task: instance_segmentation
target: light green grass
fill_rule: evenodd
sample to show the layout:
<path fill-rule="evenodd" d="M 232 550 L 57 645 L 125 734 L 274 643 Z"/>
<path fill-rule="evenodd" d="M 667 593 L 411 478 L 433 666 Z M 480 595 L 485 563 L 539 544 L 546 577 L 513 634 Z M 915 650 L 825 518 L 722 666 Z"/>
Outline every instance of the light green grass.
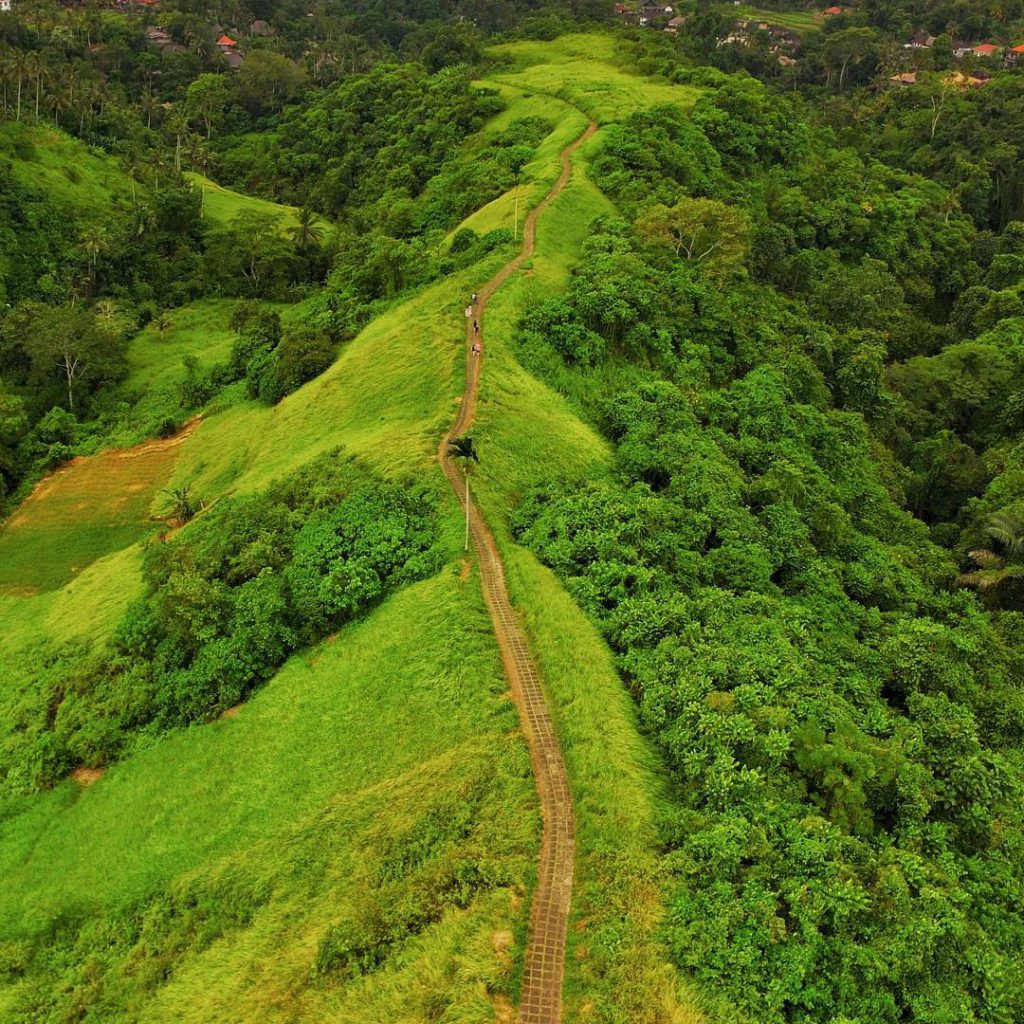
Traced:
<path fill-rule="evenodd" d="M 195 941 L 175 955 L 156 991 L 143 993 L 141 1020 L 294 1020 L 299 1006 L 310 1020 L 424 1020 L 440 994 L 462 1008 L 461 1021 L 489 1021 L 488 984 L 510 990 L 515 976 L 491 943 L 495 929 L 522 934 L 525 906 L 510 897 L 527 883 L 536 853 L 539 822 L 525 748 L 519 736 L 477 583 L 449 571 L 396 595 L 367 619 L 315 650 L 295 657 L 232 719 L 170 735 L 115 766 L 89 790 L 69 781 L 43 797 L 8 804 L 0 822 L 0 932 L 8 942 L 30 940 L 56 918 L 81 921 L 148 904 L 165 893 L 236 887 L 259 904 L 254 917 L 207 946 Z M 425 932 L 384 971 L 352 986 L 310 981 L 313 956 L 327 926 L 344 917 L 354 893 L 365 897 L 374 877 L 370 869 L 431 805 L 473 790 L 480 800 L 468 849 L 495 870 L 496 888 L 464 911 L 455 910 Z M 132 987 L 131 963 L 114 969 L 106 984 Z"/>
<path fill-rule="evenodd" d="M 643 77 L 631 70 L 611 37 L 576 34 L 561 37 L 551 42 L 528 41 L 503 44 L 490 48 L 489 53 L 505 62 L 487 78 L 501 84 L 511 85 L 527 94 L 538 93 L 559 98 L 571 104 L 600 123 L 619 121 L 636 111 L 660 104 L 673 103 L 689 109 L 701 92 L 696 88 Z"/>
<path fill-rule="evenodd" d="M 65 206 L 76 219 L 102 227 L 114 208 L 131 203 L 132 181 L 120 168 L 116 160 L 97 151 L 53 128 L 7 122 L 0 125 L 0 154 L 11 158 L 15 177 L 25 184 L 42 190 L 52 199 Z M 33 157 L 27 160 L 13 156 L 9 149 L 18 137 L 26 139 L 33 145 Z M 141 194 L 143 186 L 135 184 L 136 194 Z"/>
<path fill-rule="evenodd" d="M 137 544 L 98 559 L 59 589 L 32 596 L 18 596 L 0 593 L 0 619 L 3 623 L 3 643 L 0 647 L 0 671 L 9 680 L 21 652 L 41 639 L 48 638 L 58 642 L 86 641 L 107 635 L 116 623 L 127 604 L 136 595 L 140 581 L 139 576 L 140 550 Z"/>
<path fill-rule="evenodd" d="M 297 655 L 232 719 L 209 726 L 176 731 L 130 759 L 109 769 L 101 783 L 83 792 L 70 781 L 45 796 L 24 802 L 22 813 L 3 822 L 0 872 L 8 882 L 0 892 L 0 924 L 8 934 L 33 933 L 56 908 L 109 906 L 136 898 L 168 878 L 275 831 L 319 806 L 333 793 L 356 792 L 399 775 L 475 736 L 507 732 L 516 722 L 512 705 L 498 696 L 506 688 L 476 586 L 449 571 L 394 596 L 369 617 L 313 651 Z M 247 795 L 259 794 L 259 814 L 248 805 Z M 130 824 L 130 839 L 117 827 L 119 819 Z"/>
<path fill-rule="evenodd" d="M 771 25 L 776 25 L 798 33 L 819 31 L 822 25 L 813 12 L 788 12 L 768 10 L 747 5 L 728 8 L 728 12 L 742 18 L 753 18 L 765 21 Z"/>
<path fill-rule="evenodd" d="M 525 96 L 521 89 L 487 80 L 475 83 L 498 92 L 507 105 L 505 111 L 490 121 L 482 133 L 481 144 L 486 145 L 487 139 L 506 129 L 516 121 L 531 118 L 541 118 L 553 126 L 552 130 L 538 146 L 533 160 L 523 168 L 518 200 L 518 228 L 519 232 L 531 207 L 541 199 L 557 176 L 559 167 L 558 153 L 586 128 L 586 117 L 577 108 L 553 96 L 538 94 Z M 516 199 L 514 190 L 502 194 L 466 218 L 456 229 L 469 228 L 481 234 L 499 228 L 512 229 L 516 211 Z"/>
<path fill-rule="evenodd" d="M 298 212 L 297 208 L 231 190 L 195 172 L 185 172 L 184 177 L 202 191 L 204 220 L 215 226 L 225 226 L 241 213 L 252 213 L 279 219 L 283 231 L 296 225 Z M 329 223 L 318 216 L 317 221 L 324 227 Z"/>
<path fill-rule="evenodd" d="M 166 313 L 169 325 L 162 333 L 155 323 L 150 323 L 131 340 L 127 351 L 128 375 L 121 388 L 126 392 L 145 392 L 177 385 L 182 378 L 184 357 L 195 357 L 200 370 L 207 370 L 229 357 L 235 334 L 229 325 L 236 300 L 209 299 L 195 302 Z"/>
<path fill-rule="evenodd" d="M 173 478 L 177 481 L 192 481 L 209 500 L 234 492 L 256 490 L 325 451 L 341 445 L 390 478 L 420 472 L 436 452 L 438 440 L 450 415 L 462 358 L 461 346 L 454 341 L 464 320 L 462 310 L 473 279 L 469 271 L 438 283 L 380 316 L 344 347 L 337 361 L 323 374 L 271 408 L 251 401 L 235 405 L 205 422 L 203 428 L 185 444 Z"/>
<path fill-rule="evenodd" d="M 104 447 L 128 447 L 160 431 L 167 422 L 180 425 L 185 416 L 180 388 L 186 377 L 185 358 L 193 359 L 200 374 L 228 361 L 236 335 L 230 327 L 230 318 L 237 301 L 229 299 L 206 299 L 170 311 L 160 318 L 165 324 L 163 332 L 158 327 L 158 321 L 151 322 L 130 341 L 127 349 L 128 375 L 118 390 L 118 396 L 128 407 L 128 411 L 118 424 L 98 441 Z"/>

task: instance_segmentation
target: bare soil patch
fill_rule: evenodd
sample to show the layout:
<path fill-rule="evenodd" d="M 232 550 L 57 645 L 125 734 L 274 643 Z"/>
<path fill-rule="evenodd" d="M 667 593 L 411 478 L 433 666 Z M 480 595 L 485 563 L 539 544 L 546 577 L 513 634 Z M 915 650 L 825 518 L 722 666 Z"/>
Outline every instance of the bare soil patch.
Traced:
<path fill-rule="evenodd" d="M 72 772 L 72 779 L 83 788 L 87 788 L 93 785 L 102 778 L 105 770 L 101 767 L 94 767 L 80 766 Z"/>
<path fill-rule="evenodd" d="M 74 458 L 43 479 L 0 528 L 0 593 L 34 593 L 59 588 L 97 559 L 127 547 L 154 529 L 150 512 L 156 496 L 170 478 L 182 444 L 198 427 L 201 421 L 196 416 L 172 438 L 151 440 L 130 448 Z"/>

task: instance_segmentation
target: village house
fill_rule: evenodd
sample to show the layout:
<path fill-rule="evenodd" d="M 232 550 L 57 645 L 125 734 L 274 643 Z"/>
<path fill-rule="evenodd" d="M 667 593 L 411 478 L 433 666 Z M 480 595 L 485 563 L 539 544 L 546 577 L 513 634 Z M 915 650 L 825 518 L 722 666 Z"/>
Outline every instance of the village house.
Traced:
<path fill-rule="evenodd" d="M 237 41 L 225 34 L 221 34 L 216 41 L 216 45 L 225 53 L 233 52 L 237 46 Z"/>
<path fill-rule="evenodd" d="M 674 34 L 678 32 L 678 29 L 684 26 L 686 22 L 686 18 L 683 16 L 675 16 L 670 20 L 665 28 L 666 32 Z"/>
<path fill-rule="evenodd" d="M 791 51 L 799 48 L 802 42 L 799 34 L 793 31 L 777 25 L 772 25 L 768 30 L 771 37 L 770 52 L 775 53 L 785 50 Z"/>
<path fill-rule="evenodd" d="M 954 57 L 958 59 L 962 59 L 972 53 L 975 44 L 964 41 L 954 41 L 952 48 Z"/>
<path fill-rule="evenodd" d="M 929 34 L 921 32 L 914 35 L 908 42 L 904 44 L 904 49 L 928 49 L 932 48 L 935 42 L 935 37 Z"/>
<path fill-rule="evenodd" d="M 820 12 L 817 16 L 819 20 L 824 20 L 828 18 L 852 13 L 852 8 L 839 6 L 832 6 Z"/>
<path fill-rule="evenodd" d="M 903 87 L 912 86 L 917 83 L 917 71 L 911 71 L 895 74 L 889 77 L 889 81 L 894 84 Z"/>
<path fill-rule="evenodd" d="M 716 40 L 719 47 L 733 44 L 737 44 L 749 47 L 752 43 L 754 35 L 759 32 L 765 33 L 769 38 L 768 46 L 769 52 L 776 54 L 780 52 L 797 50 L 801 44 L 801 39 L 798 34 L 781 26 L 771 25 L 767 21 L 742 18 L 738 20 L 729 34 Z"/>
<path fill-rule="evenodd" d="M 1024 44 L 1022 44 L 1011 48 L 1006 52 L 1005 59 L 1005 63 L 1008 65 L 1016 65 L 1024 56 Z"/>
<path fill-rule="evenodd" d="M 626 25 L 634 25 L 638 24 L 639 16 L 636 11 L 625 4 L 619 3 L 614 4 L 614 13 L 616 17 Z"/>
<path fill-rule="evenodd" d="M 666 19 L 671 18 L 674 14 L 674 9 L 670 6 L 656 3 L 646 2 L 641 5 L 639 12 L 639 24 L 646 25 Z"/>

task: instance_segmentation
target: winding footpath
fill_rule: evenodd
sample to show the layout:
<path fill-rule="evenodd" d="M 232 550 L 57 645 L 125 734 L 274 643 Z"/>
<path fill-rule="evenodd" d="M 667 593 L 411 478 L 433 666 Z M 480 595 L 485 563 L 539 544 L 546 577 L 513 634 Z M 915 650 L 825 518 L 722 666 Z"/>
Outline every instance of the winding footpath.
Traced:
<path fill-rule="evenodd" d="M 491 531 L 473 501 L 469 498 L 470 531 L 478 559 L 482 588 L 530 752 L 543 818 L 538 884 L 532 901 L 519 1012 L 519 1024 L 556 1024 L 560 1023 L 566 937 L 573 882 L 574 848 L 574 816 L 567 774 L 537 667 L 508 594 L 503 564 Z M 438 449 L 441 465 L 464 511 L 467 499 L 459 469 L 448 454 L 448 442 L 468 431 L 473 425 L 484 352 L 472 354 L 473 341 L 484 342 L 484 313 L 489 299 L 534 252 L 537 220 L 570 180 L 572 152 L 597 130 L 592 121 L 583 134 L 561 152 L 561 174 L 549 192 L 525 219 L 521 252 L 480 289 L 474 313 L 480 332 L 474 336 L 472 322 L 467 320 L 466 353 L 466 382 L 459 413 Z"/>

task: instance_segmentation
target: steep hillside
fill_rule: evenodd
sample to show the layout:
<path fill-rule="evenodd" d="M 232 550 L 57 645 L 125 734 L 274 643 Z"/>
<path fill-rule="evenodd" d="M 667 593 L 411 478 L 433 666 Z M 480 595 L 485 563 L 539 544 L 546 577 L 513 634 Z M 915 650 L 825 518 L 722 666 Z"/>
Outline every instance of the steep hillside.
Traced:
<path fill-rule="evenodd" d="M 217 1020 L 241 1007 L 247 1019 L 503 1019 L 516 1000 L 540 823 L 524 747 L 452 503 L 438 512 L 444 568 L 389 598 L 362 620 L 298 653 L 240 709 L 231 708 L 220 721 L 159 734 L 144 729 L 115 763 L 39 794 L 10 796 L 0 828 L 0 862 L 13 880 L 1 905 L 8 1017 L 70 1013 L 73 1006 L 100 1020 L 122 1013 L 142 1020 Z M 18 544 L 17 528 L 95 534 L 117 509 L 94 482 L 113 464 L 141 465 L 128 485 L 139 510 L 87 555 L 83 540 L 48 553 L 38 593 L 14 592 L 1 597 L 14 629 L 3 656 L 16 680 L 16 665 L 59 623 L 61 636 L 99 650 L 142 585 L 142 548 L 136 539 L 166 502 L 160 491 L 187 485 L 215 507 L 262 491 L 338 447 L 368 472 L 403 485 L 417 476 L 441 483 L 432 463 L 461 388 L 460 346 L 467 295 L 501 266 L 512 246 L 423 288 L 373 320 L 344 347 L 332 367 L 273 407 L 245 399 L 228 389 L 204 408 L 201 420 L 155 450 L 169 460 L 144 478 L 141 464 L 118 453 L 91 456 L 69 465 L 18 511 L 0 544 Z M 513 593 L 522 604 L 564 743 L 581 831 L 566 996 L 571 1020 L 699 1020 L 691 998 L 653 943 L 661 906 L 654 821 L 662 787 L 600 638 L 548 572 L 520 549 L 507 548 Z M 545 459 L 567 473 L 607 473 L 608 447 L 559 397 L 516 365 L 506 338 L 517 309 L 564 286 L 590 219 L 609 208 L 580 167 L 541 223 L 533 264 L 492 300 L 480 427 L 485 505 L 505 543 L 507 504 L 535 480 Z M 600 37 L 571 39 L 570 50 L 502 49 L 515 62 L 517 83 L 499 73 L 493 82 L 508 106 L 466 146 L 483 146 L 518 120 L 540 118 L 549 125 L 517 189 L 519 224 L 558 174 L 558 154 L 585 126 L 587 112 L 549 92 L 554 60 L 570 93 L 595 75 L 617 83 L 598 106 L 609 119 L 645 105 L 678 100 L 685 107 L 694 93 L 624 71 Z M 128 345 L 129 375 L 121 387 L 140 430 L 171 413 L 182 382 L 182 358 L 213 368 L 230 354 L 229 304 L 205 301 L 171 311 Z M 26 678 L 9 697 L 6 718 L 45 728 L 47 712 Z M 480 234 L 508 224 L 518 208 L 512 191 L 466 220 Z M 202 514 L 169 544 L 184 542 L 205 522 Z"/>

